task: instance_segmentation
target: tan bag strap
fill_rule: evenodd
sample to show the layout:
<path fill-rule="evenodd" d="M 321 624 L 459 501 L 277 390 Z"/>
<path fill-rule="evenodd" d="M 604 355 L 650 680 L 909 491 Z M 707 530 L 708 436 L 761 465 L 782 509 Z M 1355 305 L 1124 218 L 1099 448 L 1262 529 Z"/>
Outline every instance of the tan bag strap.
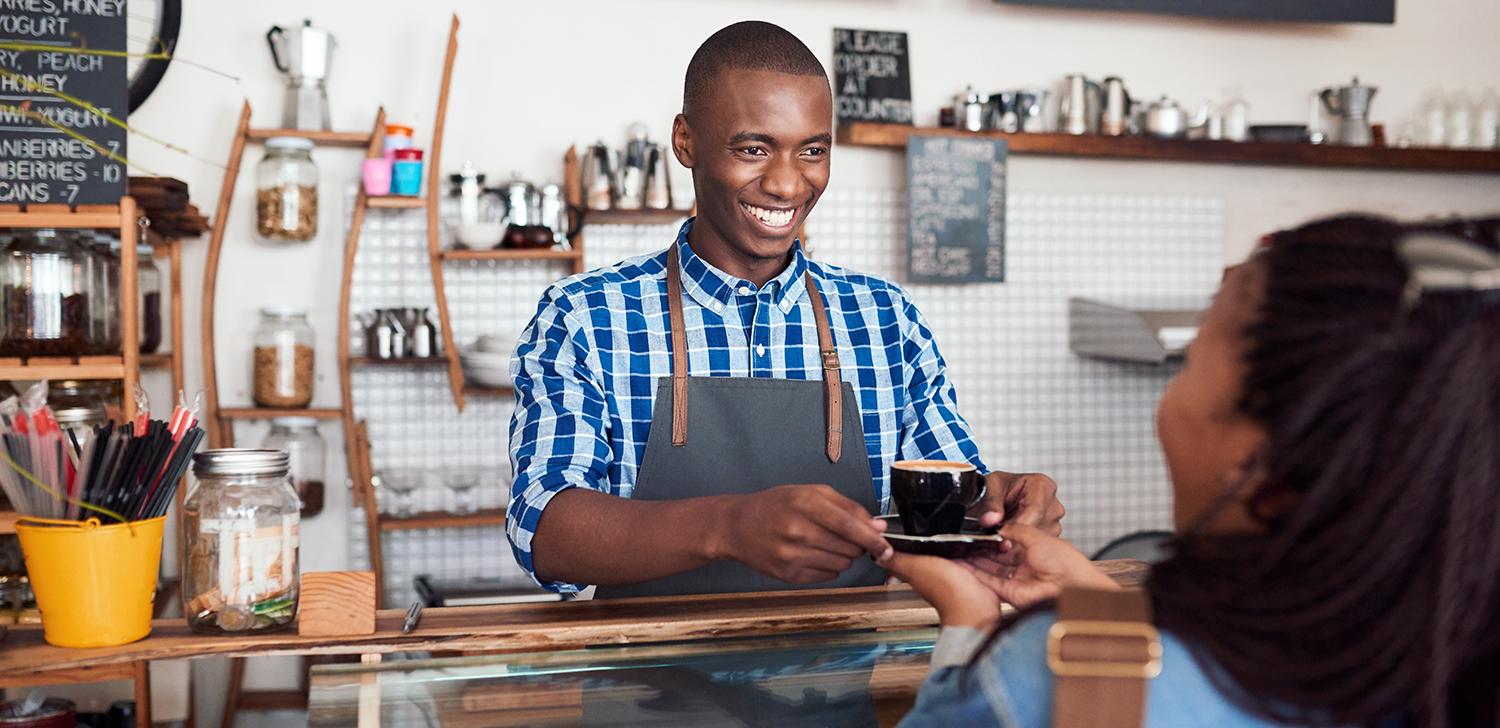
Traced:
<path fill-rule="evenodd" d="M 1140 728 L 1144 723 L 1148 680 L 1161 672 L 1161 645 L 1159 632 L 1152 623 L 1149 599 L 1143 590 L 1114 591 L 1066 589 L 1058 599 L 1058 620 L 1048 633 L 1048 664 L 1056 677 L 1054 700 L 1054 728 Z"/>
<path fill-rule="evenodd" d="M 668 250 L 667 275 L 673 370 L 672 444 L 675 448 L 685 446 L 687 438 L 687 394 L 688 362 L 685 325 L 682 304 L 681 276 L 678 250 L 675 244 Z M 838 463 L 842 448 L 842 388 L 839 358 L 833 341 L 822 294 L 810 272 L 805 274 L 806 289 L 812 303 L 822 365 L 827 416 L 826 429 L 826 453 L 830 462 Z"/>

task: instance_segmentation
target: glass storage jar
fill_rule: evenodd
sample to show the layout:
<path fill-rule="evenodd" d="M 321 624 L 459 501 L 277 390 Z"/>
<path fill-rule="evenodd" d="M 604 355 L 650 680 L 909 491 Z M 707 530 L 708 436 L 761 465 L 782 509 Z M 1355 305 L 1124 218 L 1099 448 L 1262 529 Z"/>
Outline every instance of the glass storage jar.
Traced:
<path fill-rule="evenodd" d="M 138 335 L 139 349 L 141 353 L 155 353 L 159 348 L 163 339 L 162 295 L 163 289 L 163 279 L 161 270 L 155 263 L 154 250 L 150 245 L 140 244 L 137 248 L 137 278 L 139 331 Z"/>
<path fill-rule="evenodd" d="M 312 400 L 314 381 L 314 332 L 303 309 L 263 308 L 260 312 L 261 318 L 253 337 L 253 379 L 252 398 L 256 405 L 263 407 L 307 407 Z"/>
<path fill-rule="evenodd" d="M 93 427 L 109 421 L 112 412 L 119 415 L 121 386 L 118 380 L 58 380 L 49 382 L 47 400 L 59 425 L 64 428 L 79 430 L 80 442 L 84 433 L 92 434 Z"/>
<path fill-rule="evenodd" d="M 104 354 L 117 354 L 121 352 L 122 333 L 119 303 L 121 262 L 119 250 L 121 245 L 117 237 L 106 234 L 95 234 L 90 238 L 87 246 L 91 253 L 92 262 L 90 278 L 95 295 L 90 298 L 90 329 L 94 352 Z"/>
<path fill-rule="evenodd" d="M 183 594 L 186 618 L 193 630 L 210 633 L 246 633 L 270 631 L 289 625 L 295 618 L 298 600 L 299 501 L 288 477 L 289 457 L 285 451 L 258 449 L 220 449 L 201 452 L 193 457 L 196 484 L 183 506 L 186 547 L 183 564 Z"/>
<path fill-rule="evenodd" d="M 265 155 L 256 167 L 256 230 L 259 237 L 265 240 L 279 242 L 305 242 L 314 238 L 317 232 L 318 170 L 311 157 L 312 140 L 294 137 L 272 137 L 265 142 Z"/>
<path fill-rule="evenodd" d="M 88 277 L 88 253 L 78 245 L 70 232 L 48 229 L 16 230 L 13 240 L 3 253 L 3 263 L 0 267 L 0 290 L 4 297 L 0 317 L 3 321 L 3 332 L 0 336 L 0 356 L 30 357 L 39 356 L 77 356 L 91 353 L 90 314 L 91 282 Z"/>
<path fill-rule="evenodd" d="M 317 420 L 309 417 L 286 417 L 272 419 L 270 432 L 262 443 L 262 448 L 287 452 L 290 457 L 289 469 L 294 488 L 301 502 L 300 514 L 304 519 L 318 515 L 323 508 L 325 489 L 325 442 L 316 430 Z"/>

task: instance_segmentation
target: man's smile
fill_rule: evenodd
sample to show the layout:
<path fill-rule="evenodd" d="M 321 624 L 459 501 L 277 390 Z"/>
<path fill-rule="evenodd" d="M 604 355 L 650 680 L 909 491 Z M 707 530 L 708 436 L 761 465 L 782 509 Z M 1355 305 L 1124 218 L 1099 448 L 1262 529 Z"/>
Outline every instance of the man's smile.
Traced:
<path fill-rule="evenodd" d="M 763 207 L 740 202 L 740 207 L 754 223 L 768 234 L 775 235 L 781 235 L 788 231 L 796 218 L 798 207 Z"/>

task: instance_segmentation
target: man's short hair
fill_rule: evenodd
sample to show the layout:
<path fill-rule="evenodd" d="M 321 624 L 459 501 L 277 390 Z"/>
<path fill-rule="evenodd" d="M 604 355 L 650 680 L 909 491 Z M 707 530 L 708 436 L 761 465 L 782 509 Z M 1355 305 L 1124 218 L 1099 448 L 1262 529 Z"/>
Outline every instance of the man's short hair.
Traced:
<path fill-rule="evenodd" d="M 760 21 L 742 21 L 728 26 L 714 33 L 696 51 L 688 66 L 684 83 L 683 113 L 687 115 L 706 98 L 721 72 L 732 69 L 763 71 L 827 78 L 826 70 L 809 48 L 794 35 L 777 25 Z"/>

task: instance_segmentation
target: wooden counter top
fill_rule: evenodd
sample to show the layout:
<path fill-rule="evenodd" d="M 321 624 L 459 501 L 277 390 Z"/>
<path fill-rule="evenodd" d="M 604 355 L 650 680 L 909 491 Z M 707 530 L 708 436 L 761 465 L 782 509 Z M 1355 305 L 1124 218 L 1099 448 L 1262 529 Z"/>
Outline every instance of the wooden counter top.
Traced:
<path fill-rule="evenodd" d="M 211 655 L 252 656 L 279 654 L 357 654 L 427 651 L 530 651 L 598 645 L 873 628 L 916 628 L 936 625 L 936 612 L 905 585 L 900 586 L 526 604 L 424 609 L 419 627 L 407 636 L 400 633 L 405 609 L 380 610 L 375 635 L 348 637 L 304 637 L 291 630 L 258 635 L 218 636 L 193 633 L 181 618 L 155 621 L 149 638 L 118 647 L 71 649 L 46 645 L 40 627 L 11 627 L 0 643 L 0 686 L 14 679 L 35 682 L 35 673 L 66 670 L 80 671 L 144 660 L 179 659 Z M 1098 564 L 1121 584 L 1133 585 L 1143 580 L 1148 567 L 1138 561 L 1109 561 Z"/>

